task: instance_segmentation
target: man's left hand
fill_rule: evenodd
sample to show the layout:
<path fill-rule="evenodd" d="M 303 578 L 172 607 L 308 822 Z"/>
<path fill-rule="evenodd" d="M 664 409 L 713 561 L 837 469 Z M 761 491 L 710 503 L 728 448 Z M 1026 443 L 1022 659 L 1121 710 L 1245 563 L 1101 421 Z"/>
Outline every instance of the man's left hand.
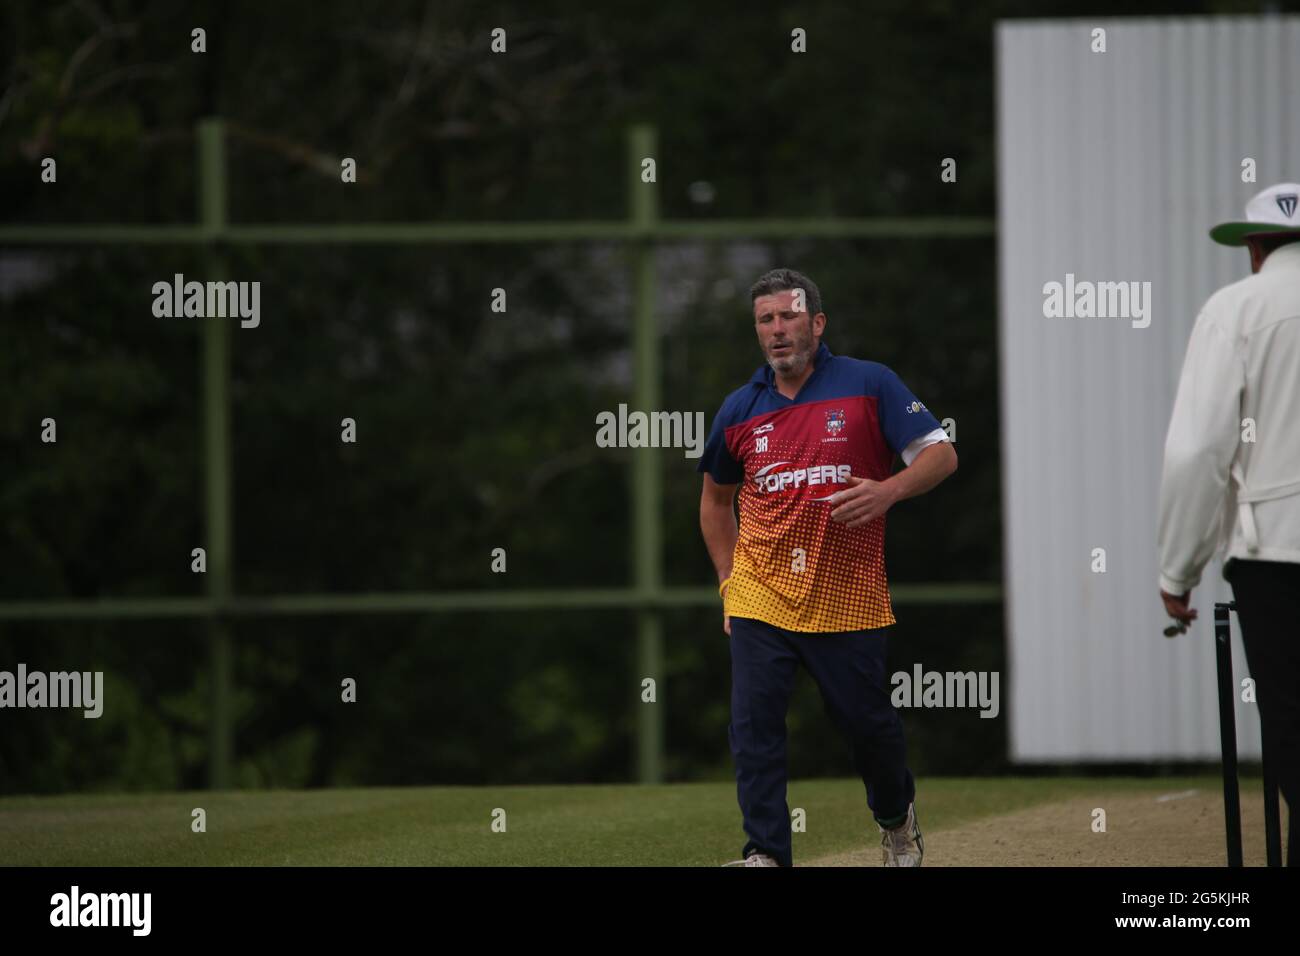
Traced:
<path fill-rule="evenodd" d="M 889 484 L 851 475 L 848 480 L 851 488 L 832 495 L 829 500 L 832 509 L 831 516 L 833 520 L 851 528 L 862 526 L 885 514 L 898 499 Z"/>

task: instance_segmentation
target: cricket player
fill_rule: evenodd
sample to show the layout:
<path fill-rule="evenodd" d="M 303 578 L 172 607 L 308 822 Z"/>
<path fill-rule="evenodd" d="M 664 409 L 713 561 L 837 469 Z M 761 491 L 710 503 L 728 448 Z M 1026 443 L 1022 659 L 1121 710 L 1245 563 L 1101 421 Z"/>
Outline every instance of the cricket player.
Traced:
<path fill-rule="evenodd" d="M 738 798 L 748 839 L 737 866 L 792 866 L 791 823 L 787 804 L 786 715 L 797 667 L 802 663 L 818 685 L 827 711 L 850 744 L 853 763 L 866 788 L 867 802 L 881 833 L 886 866 L 920 866 L 924 846 L 914 807 L 915 783 L 906 763 L 903 727 L 887 690 L 887 628 L 894 623 L 884 563 L 885 514 L 893 503 L 928 491 L 957 469 L 957 457 L 938 421 L 890 369 L 879 363 L 834 355 L 822 340 L 827 321 L 816 284 L 797 271 L 777 268 L 761 277 L 750 290 L 755 329 L 765 362 L 743 386 L 726 397 L 712 425 L 698 469 L 704 473 L 700 517 L 704 541 L 717 572 L 732 660 L 730 744 L 736 767 Z M 902 454 L 906 469 L 891 475 L 895 455 Z M 733 510 L 739 489 L 739 522 Z"/>
<path fill-rule="evenodd" d="M 1220 224 L 1209 233 L 1216 242 L 1249 248 L 1253 275 L 1218 290 L 1208 299 L 1196 321 L 1186 351 L 1165 446 L 1159 510 L 1160 595 L 1167 613 L 1184 629 L 1198 616 L 1189 606 L 1191 592 L 1216 549 L 1227 546 L 1223 576 L 1231 583 L 1261 722 L 1263 752 L 1289 808 L 1287 866 L 1296 866 L 1300 789 L 1300 479 L 1300 184 L 1286 183 L 1263 190 L 1246 204 L 1246 220 Z"/>

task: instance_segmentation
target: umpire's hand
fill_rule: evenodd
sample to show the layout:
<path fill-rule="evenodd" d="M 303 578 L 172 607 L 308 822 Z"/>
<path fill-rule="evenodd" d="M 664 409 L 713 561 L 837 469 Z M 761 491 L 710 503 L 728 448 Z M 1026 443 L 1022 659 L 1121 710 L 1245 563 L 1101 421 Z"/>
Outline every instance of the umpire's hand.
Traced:
<path fill-rule="evenodd" d="M 1185 627 L 1191 624 L 1197 617 L 1197 610 L 1189 608 L 1190 590 L 1178 596 L 1170 594 L 1161 589 L 1160 593 L 1165 609 L 1169 616 L 1177 620 Z"/>

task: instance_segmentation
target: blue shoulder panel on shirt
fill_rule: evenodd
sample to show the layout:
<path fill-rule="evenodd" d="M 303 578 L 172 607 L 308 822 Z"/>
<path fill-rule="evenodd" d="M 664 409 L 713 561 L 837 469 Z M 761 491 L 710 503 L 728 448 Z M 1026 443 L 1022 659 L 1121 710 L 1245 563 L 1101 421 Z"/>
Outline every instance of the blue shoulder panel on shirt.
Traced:
<path fill-rule="evenodd" d="M 701 473 L 708 472 L 718 484 L 735 484 L 743 479 L 743 469 L 726 448 L 725 433 L 728 428 L 754 417 L 795 404 L 858 395 L 875 396 L 879 424 L 886 442 L 895 453 L 900 453 L 914 439 L 942 426 L 890 368 L 878 362 L 834 355 L 823 344 L 819 352 L 822 362 L 794 404 L 769 388 L 769 367 L 761 365 L 747 383 L 727 396 L 716 415 L 697 469 Z"/>
<path fill-rule="evenodd" d="M 891 369 L 881 366 L 883 371 L 881 386 L 881 426 L 891 447 L 900 454 L 913 440 L 941 427 L 936 418 Z"/>

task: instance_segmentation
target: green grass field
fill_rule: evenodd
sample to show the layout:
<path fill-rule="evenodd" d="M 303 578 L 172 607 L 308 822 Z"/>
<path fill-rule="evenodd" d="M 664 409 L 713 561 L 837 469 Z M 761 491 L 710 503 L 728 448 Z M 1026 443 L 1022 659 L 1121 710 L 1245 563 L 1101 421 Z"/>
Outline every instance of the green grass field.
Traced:
<path fill-rule="evenodd" d="M 7 865 L 110 865 L 185 866 L 265 865 L 712 866 L 737 858 L 745 840 L 732 782 L 661 785 L 446 787 L 297 791 L 196 792 L 155 795 L 80 795 L 0 798 L 0 863 Z M 1159 793 L 1197 788 L 1214 793 L 1219 778 L 927 778 L 921 781 L 917 807 L 926 832 L 946 830 L 980 818 L 1080 796 Z M 806 810 L 806 832 L 794 834 L 795 863 L 878 844 L 860 780 L 792 781 L 788 805 Z M 207 833 L 191 832 L 191 811 L 201 806 L 207 813 Z M 493 809 L 506 811 L 506 832 L 492 832 Z"/>

